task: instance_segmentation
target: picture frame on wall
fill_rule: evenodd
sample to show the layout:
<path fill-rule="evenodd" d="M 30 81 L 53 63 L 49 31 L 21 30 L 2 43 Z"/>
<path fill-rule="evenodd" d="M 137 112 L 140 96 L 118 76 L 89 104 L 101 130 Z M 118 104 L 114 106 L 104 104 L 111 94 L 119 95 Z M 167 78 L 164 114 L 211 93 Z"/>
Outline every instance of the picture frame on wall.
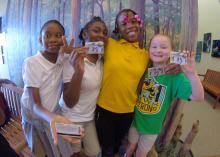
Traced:
<path fill-rule="evenodd" d="M 202 41 L 197 41 L 197 45 L 196 49 L 195 60 L 196 62 L 200 62 L 201 60 L 202 49 L 203 43 Z"/>
<path fill-rule="evenodd" d="M 209 52 L 207 53 L 211 52 L 211 37 L 212 37 L 211 33 L 206 33 L 204 34 L 203 45 L 203 52 Z"/>
<path fill-rule="evenodd" d="M 219 57 L 220 59 L 220 39 L 218 40 L 213 40 L 212 52 L 211 56 L 214 57 Z"/>

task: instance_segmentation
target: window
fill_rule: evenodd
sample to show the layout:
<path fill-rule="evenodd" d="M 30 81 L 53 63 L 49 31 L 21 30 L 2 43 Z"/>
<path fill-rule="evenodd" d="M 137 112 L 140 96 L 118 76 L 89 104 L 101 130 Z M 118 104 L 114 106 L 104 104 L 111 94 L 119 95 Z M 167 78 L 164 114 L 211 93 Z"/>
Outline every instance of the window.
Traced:
<path fill-rule="evenodd" d="M 5 64 L 5 59 L 4 48 L 3 50 L 5 43 L 5 33 L 3 32 L 4 33 L 0 33 L 0 64 Z"/>

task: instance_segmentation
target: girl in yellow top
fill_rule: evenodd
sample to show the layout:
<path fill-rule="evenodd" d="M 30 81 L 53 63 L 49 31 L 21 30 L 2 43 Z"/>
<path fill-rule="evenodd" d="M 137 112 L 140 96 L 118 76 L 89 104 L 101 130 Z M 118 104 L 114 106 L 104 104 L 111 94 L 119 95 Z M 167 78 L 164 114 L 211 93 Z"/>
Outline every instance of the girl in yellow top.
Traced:
<path fill-rule="evenodd" d="M 120 11 L 116 17 L 115 28 L 115 32 L 121 36 L 121 39 L 117 41 L 111 38 L 108 39 L 107 45 L 105 49 L 104 58 L 103 80 L 101 89 L 97 104 L 96 114 L 95 117 L 98 136 L 100 144 L 102 148 L 102 157 L 106 157 L 107 156 L 112 157 L 118 153 L 121 142 L 128 130 L 132 121 L 134 108 L 134 105 L 137 99 L 137 95 L 136 91 L 139 81 L 143 74 L 149 61 L 149 56 L 145 49 L 141 49 L 139 46 L 138 39 L 141 27 L 141 21 L 139 16 L 133 10 L 129 9 L 125 9 Z M 168 71 L 174 67 L 172 66 L 167 68 Z"/>

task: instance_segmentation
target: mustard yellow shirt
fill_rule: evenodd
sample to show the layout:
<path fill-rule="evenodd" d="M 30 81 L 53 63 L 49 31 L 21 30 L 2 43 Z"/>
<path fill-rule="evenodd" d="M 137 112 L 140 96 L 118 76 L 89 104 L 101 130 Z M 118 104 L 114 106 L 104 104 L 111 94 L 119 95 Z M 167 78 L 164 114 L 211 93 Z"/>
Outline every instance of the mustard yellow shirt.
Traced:
<path fill-rule="evenodd" d="M 105 51 L 104 56 L 104 68 L 102 84 L 101 89 L 98 100 L 98 105 L 103 108 L 109 111 L 116 113 L 128 113 L 134 111 L 134 106 L 136 102 L 137 98 L 137 94 L 136 92 L 138 84 L 148 64 L 149 60 L 149 56 L 148 52 L 144 49 L 140 49 L 137 43 L 130 43 L 123 39 L 119 41 L 109 38 Z"/>

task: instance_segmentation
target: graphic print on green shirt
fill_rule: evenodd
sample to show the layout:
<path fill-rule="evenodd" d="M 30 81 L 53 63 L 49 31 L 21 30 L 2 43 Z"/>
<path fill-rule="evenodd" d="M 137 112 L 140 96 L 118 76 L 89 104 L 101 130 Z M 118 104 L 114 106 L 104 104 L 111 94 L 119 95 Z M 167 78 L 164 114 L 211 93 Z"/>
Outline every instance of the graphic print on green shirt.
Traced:
<path fill-rule="evenodd" d="M 190 96 L 192 92 L 190 82 L 183 72 L 179 74 L 170 74 L 160 75 L 155 77 L 151 77 L 147 75 L 145 77 L 141 92 L 138 97 L 135 108 L 134 121 L 133 119 L 132 127 L 135 127 L 139 133 L 144 134 L 159 134 L 163 126 L 163 122 L 165 118 L 167 112 L 173 100 L 177 98 L 185 100 L 187 100 Z"/>
<path fill-rule="evenodd" d="M 142 88 L 142 91 L 138 101 L 136 105 L 137 108 L 140 112 L 148 114 L 155 114 L 159 112 L 160 112 L 162 106 L 166 93 L 166 86 L 160 84 L 153 78 L 155 77 L 147 77 L 149 78 L 145 78 Z"/>

